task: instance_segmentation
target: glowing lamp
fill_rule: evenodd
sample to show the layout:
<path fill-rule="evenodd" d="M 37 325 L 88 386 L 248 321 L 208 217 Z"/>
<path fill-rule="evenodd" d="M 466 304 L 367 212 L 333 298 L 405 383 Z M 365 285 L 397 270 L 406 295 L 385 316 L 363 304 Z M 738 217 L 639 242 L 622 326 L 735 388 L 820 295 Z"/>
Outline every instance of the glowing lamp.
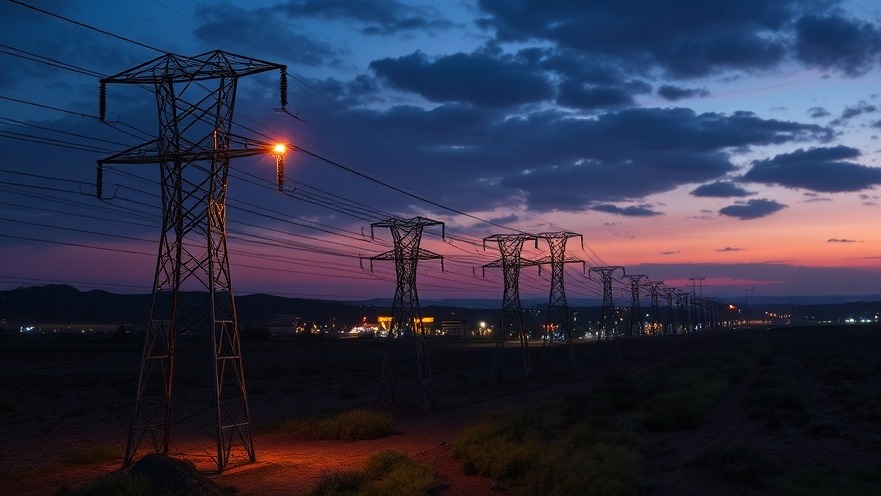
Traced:
<path fill-rule="evenodd" d="M 276 156 L 277 174 L 277 188 L 279 192 L 283 191 L 284 173 L 284 155 L 287 148 L 285 144 L 281 143 L 276 143 L 273 148 L 273 152 Z"/>

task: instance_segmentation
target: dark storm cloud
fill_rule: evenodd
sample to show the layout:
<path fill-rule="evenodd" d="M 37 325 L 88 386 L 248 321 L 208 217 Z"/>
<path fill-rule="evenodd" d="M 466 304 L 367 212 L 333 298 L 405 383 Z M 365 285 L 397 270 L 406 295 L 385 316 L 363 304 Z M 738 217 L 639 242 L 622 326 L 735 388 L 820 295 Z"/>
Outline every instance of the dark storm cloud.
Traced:
<path fill-rule="evenodd" d="M 437 30 L 450 28 L 453 24 L 443 17 L 435 8 L 427 6 L 414 6 L 394 0 L 291 0 L 278 6 L 284 13 L 293 18 L 316 18 L 331 21 L 350 21 L 365 25 L 361 32 L 368 35 L 386 35 L 418 30 Z"/>
<path fill-rule="evenodd" d="M 843 146 L 814 148 L 807 150 L 799 149 L 791 153 L 780 154 L 771 159 L 767 159 L 754 161 L 752 167 L 743 177 L 744 181 L 778 185 L 790 188 L 802 188 L 819 192 L 838 192 L 859 191 L 881 183 L 881 169 L 865 166 L 848 160 L 860 157 L 860 152 L 854 148 Z"/>
<path fill-rule="evenodd" d="M 789 41 L 781 33 L 788 29 L 802 9 L 809 12 L 831 3 L 824 0 L 782 0 L 778 1 L 748 0 L 725 2 L 709 2 L 702 0 L 596 0 L 589 2 L 578 0 L 555 0 L 540 2 L 512 2 L 508 0 L 480 0 L 479 6 L 487 16 L 479 24 L 494 31 L 500 41 L 548 40 L 569 49 L 615 61 L 631 68 L 646 70 L 660 68 L 669 75 L 679 78 L 704 76 L 722 70 L 745 70 L 771 68 L 785 59 Z"/>
<path fill-rule="evenodd" d="M 500 107 L 548 100 L 553 94 L 553 88 L 544 75 L 534 67 L 510 57 L 498 57 L 485 53 L 458 53 L 433 59 L 420 52 L 415 52 L 407 56 L 374 60 L 369 66 L 377 75 L 394 87 L 420 94 L 431 101 L 440 102 L 467 102 L 480 106 Z"/>
<path fill-rule="evenodd" d="M 752 199 L 745 202 L 740 202 L 720 209 L 719 214 L 737 218 L 741 220 L 749 220 L 764 217 L 788 207 L 773 200 L 761 199 Z"/>
<path fill-rule="evenodd" d="M 702 185 L 691 191 L 691 195 L 699 197 L 716 197 L 721 198 L 744 197 L 756 194 L 745 189 L 730 182 L 724 181 L 718 181 L 711 183 Z"/>
<path fill-rule="evenodd" d="M 267 9 L 246 10 L 237 6 L 219 4 L 197 7 L 195 14 L 199 22 L 193 33 L 196 38 L 210 46 L 237 46 L 236 51 L 245 52 L 253 50 L 283 58 L 286 62 L 318 67 L 339 65 L 342 52 L 334 45 L 317 41 L 297 32 L 295 28 Z"/>
<path fill-rule="evenodd" d="M 632 217 L 649 217 L 663 214 L 652 209 L 650 205 L 640 205 L 621 207 L 611 204 L 598 204 L 590 207 L 591 210 L 625 216 Z"/>
<path fill-rule="evenodd" d="M 361 120 L 401 138 L 406 149 L 416 150 L 433 164 L 449 165 L 426 171 L 424 177 L 437 177 L 433 184 L 456 184 L 444 190 L 470 204 L 479 198 L 467 186 L 490 185 L 499 197 L 524 199 L 530 209 L 539 212 L 554 210 L 582 211 L 596 204 L 639 200 L 647 195 L 668 191 L 684 185 L 717 181 L 736 170 L 730 159 L 730 151 L 758 146 L 828 138 L 830 130 L 819 126 L 764 119 L 742 112 L 729 115 L 717 113 L 698 114 L 688 109 L 637 108 L 603 114 L 590 119 L 576 118 L 564 112 L 548 111 L 513 117 L 495 109 L 459 104 L 447 104 L 428 110 L 416 107 L 395 107 L 385 112 L 363 110 L 359 114 Z"/>
<path fill-rule="evenodd" d="M 560 85 L 557 103 L 565 107 L 585 109 L 583 110 L 618 108 L 634 105 L 633 95 L 621 87 L 589 85 L 573 80 L 568 80 Z"/>
<path fill-rule="evenodd" d="M 846 18 L 837 13 L 825 15 L 811 14 L 801 17 L 796 24 L 796 42 L 795 49 L 796 57 L 807 66 L 825 69 L 838 69 L 851 76 L 860 75 L 877 65 L 881 51 L 881 31 L 878 26 L 860 20 Z"/>
<path fill-rule="evenodd" d="M 687 88 L 670 85 L 663 85 L 659 87 L 657 92 L 659 96 L 669 101 L 676 101 L 684 99 L 699 97 L 706 97 L 711 93 L 707 90 L 702 88 Z"/>

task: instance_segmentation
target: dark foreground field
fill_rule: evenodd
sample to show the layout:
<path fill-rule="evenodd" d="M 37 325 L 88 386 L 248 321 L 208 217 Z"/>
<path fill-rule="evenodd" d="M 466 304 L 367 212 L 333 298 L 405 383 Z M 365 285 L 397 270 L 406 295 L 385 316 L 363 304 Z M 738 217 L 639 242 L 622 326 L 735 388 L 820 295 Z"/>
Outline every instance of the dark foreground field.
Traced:
<path fill-rule="evenodd" d="M 489 386 L 494 345 L 431 340 L 429 348 L 437 407 L 421 411 L 405 397 L 404 406 L 379 405 L 379 372 L 385 347 L 382 341 L 311 342 L 275 341 L 245 343 L 244 356 L 257 462 L 245 465 L 237 458 L 223 474 L 210 474 L 212 441 L 194 429 L 172 431 L 170 455 L 193 461 L 226 494 L 572 494 L 722 495 L 881 494 L 881 329 L 852 327 L 735 332 L 721 335 L 678 337 L 675 342 L 657 340 L 625 345 L 621 365 L 614 347 L 579 342 L 575 347 L 579 373 L 571 379 L 566 354 L 550 354 L 548 372 L 537 374 L 534 388 L 522 385 L 520 349 L 509 344 L 501 367 L 503 385 Z M 133 403 L 141 345 L 97 337 L 65 336 L 4 336 L 0 342 L 0 494 L 65 494 L 120 469 Z M 330 415 L 357 409 L 391 419 L 393 434 L 370 440 L 317 440 L 303 433 Z M 364 467 L 377 466 L 377 454 L 395 467 L 414 462 L 432 483 L 418 488 L 394 480 L 387 469 L 366 476 Z M 180 403 L 196 403 L 186 421 L 211 414 L 199 408 L 199 394 L 186 393 L 196 369 L 182 363 L 175 380 L 181 383 Z M 346 493 L 340 481 L 362 480 L 363 485 Z M 401 364 L 413 363 L 416 353 L 403 348 Z M 540 347 L 533 343 L 532 362 L 540 369 Z"/>

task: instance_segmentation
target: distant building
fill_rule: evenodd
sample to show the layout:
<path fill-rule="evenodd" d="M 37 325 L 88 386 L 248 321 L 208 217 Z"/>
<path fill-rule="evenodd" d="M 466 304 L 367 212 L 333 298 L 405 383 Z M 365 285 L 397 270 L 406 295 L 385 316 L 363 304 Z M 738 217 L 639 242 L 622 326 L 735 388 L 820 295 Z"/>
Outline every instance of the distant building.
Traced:
<path fill-rule="evenodd" d="M 445 336 L 458 337 L 466 338 L 466 320 L 444 320 L 441 324 L 441 334 Z"/>

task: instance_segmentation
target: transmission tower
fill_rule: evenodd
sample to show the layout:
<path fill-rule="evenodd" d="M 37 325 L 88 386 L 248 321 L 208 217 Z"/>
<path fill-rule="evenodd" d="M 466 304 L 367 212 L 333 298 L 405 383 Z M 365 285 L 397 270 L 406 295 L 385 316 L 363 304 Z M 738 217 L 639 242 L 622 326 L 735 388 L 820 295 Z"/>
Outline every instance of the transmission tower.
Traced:
<path fill-rule="evenodd" d="M 649 292 L 651 304 L 651 324 L 650 328 L 652 334 L 658 333 L 659 329 L 662 327 L 660 315 L 660 308 L 659 301 L 660 293 L 663 291 L 664 285 L 663 281 L 651 281 L 644 286 Z"/>
<path fill-rule="evenodd" d="M 588 272 L 589 278 L 592 273 L 599 273 L 603 287 L 603 302 L 601 318 L 597 341 L 604 340 L 615 339 L 615 344 L 616 352 L 618 363 L 622 361 L 618 332 L 615 323 L 615 309 L 613 299 L 613 292 L 612 283 L 614 273 L 620 269 L 623 274 L 624 268 L 620 266 L 603 266 L 601 267 L 591 267 Z"/>
<path fill-rule="evenodd" d="M 691 299 L 692 307 L 692 326 L 694 331 L 703 330 L 703 309 L 699 302 L 702 297 L 702 293 L 703 281 L 707 278 L 703 277 L 693 277 L 688 279 L 691 283 L 692 289 Z"/>
<path fill-rule="evenodd" d="M 577 367 L 571 337 L 572 325 L 564 287 L 564 268 L 566 263 L 585 263 L 574 257 L 567 258 L 565 249 L 568 239 L 575 237 L 581 238 L 583 246 L 583 237 L 579 234 L 571 232 L 547 232 L 537 234 L 535 238 L 545 240 L 549 246 L 549 255 L 533 262 L 541 269 L 542 264 L 551 264 L 551 280 L 548 305 L 546 314 L 542 356 L 541 357 L 541 370 L 544 371 L 549 365 L 549 354 L 557 335 L 561 336 L 563 341 L 567 348 L 569 365 L 571 375 L 576 375 Z"/>
<path fill-rule="evenodd" d="M 425 337 L 425 333 L 420 310 L 416 282 L 417 265 L 419 260 L 440 259 L 443 265 L 442 256 L 419 247 L 424 227 L 440 225 L 443 230 L 444 223 L 421 217 L 409 219 L 398 219 L 394 218 L 371 224 L 371 237 L 375 227 L 388 228 L 393 236 L 393 249 L 370 258 L 371 263 L 376 260 L 394 260 L 396 268 L 397 283 L 393 305 L 392 322 L 389 331 L 380 382 L 382 399 L 387 403 L 395 403 L 398 384 L 417 383 L 419 390 L 419 399 L 422 408 L 434 406 L 435 400 Z M 401 377 L 402 373 L 399 354 L 402 341 L 414 346 L 416 360 L 414 381 L 408 381 Z"/>
<path fill-rule="evenodd" d="M 641 336 L 644 329 L 644 323 L 641 310 L 640 299 L 641 280 L 647 278 L 648 276 L 640 274 L 638 275 L 624 275 L 630 281 L 631 289 L 630 324 L 628 328 L 628 337 Z"/>
<path fill-rule="evenodd" d="M 281 71 L 281 106 L 286 105 L 286 66 L 214 50 L 192 57 L 167 54 L 100 81 L 100 119 L 106 115 L 106 84 L 127 84 L 153 88 L 158 108 L 158 138 L 98 161 L 98 197 L 101 193 L 103 165 L 108 164 L 159 164 L 163 215 L 152 300 L 139 377 L 134 417 L 128 437 L 124 465 L 130 465 L 144 440 L 149 440 L 155 452 L 168 453 L 171 425 L 198 415 L 179 411 L 184 401 L 177 401 L 172 409 L 175 366 L 196 364 L 175 363 L 179 336 L 210 337 L 213 360 L 212 372 L 202 371 L 213 376 L 213 396 L 197 413 L 213 408 L 213 417 L 203 429 L 210 432 L 216 443 L 216 464 L 218 472 L 223 470 L 235 450 L 252 462 L 256 460 L 251 434 L 251 424 L 243 371 L 241 349 L 227 252 L 226 199 L 229 162 L 232 158 L 274 153 L 273 145 L 231 134 L 238 78 L 272 70 Z M 185 373 L 186 382 L 177 386 L 186 400 L 200 397 L 185 387 L 196 381 Z M 279 180 L 283 174 L 283 157 L 277 160 Z M 199 291 L 184 298 L 181 293 L 186 290 Z"/>
<path fill-rule="evenodd" d="M 491 381 L 495 384 L 499 382 L 499 375 L 504 345 L 507 338 L 516 334 L 519 338 L 522 354 L 526 387 L 532 387 L 532 367 L 528 347 L 528 336 L 524 326 L 521 303 L 519 293 L 519 277 L 522 266 L 534 265 L 532 261 L 524 260 L 521 256 L 522 248 L 525 241 L 537 241 L 536 237 L 530 234 L 496 234 L 484 238 L 484 250 L 487 241 L 496 241 L 499 247 L 501 258 L 484 265 L 483 268 L 503 268 L 504 290 L 499 326 L 495 333 L 496 345 L 491 376 Z"/>
<path fill-rule="evenodd" d="M 630 313 L 628 325 L 626 332 L 627 340 L 625 346 L 625 354 L 628 353 L 633 346 L 634 339 L 640 339 L 640 345 L 644 345 L 642 338 L 644 333 L 645 323 L 642 314 L 640 299 L 641 286 L 640 282 L 649 276 L 643 275 L 624 275 L 624 277 L 630 281 L 630 288 L 631 298 Z"/>

